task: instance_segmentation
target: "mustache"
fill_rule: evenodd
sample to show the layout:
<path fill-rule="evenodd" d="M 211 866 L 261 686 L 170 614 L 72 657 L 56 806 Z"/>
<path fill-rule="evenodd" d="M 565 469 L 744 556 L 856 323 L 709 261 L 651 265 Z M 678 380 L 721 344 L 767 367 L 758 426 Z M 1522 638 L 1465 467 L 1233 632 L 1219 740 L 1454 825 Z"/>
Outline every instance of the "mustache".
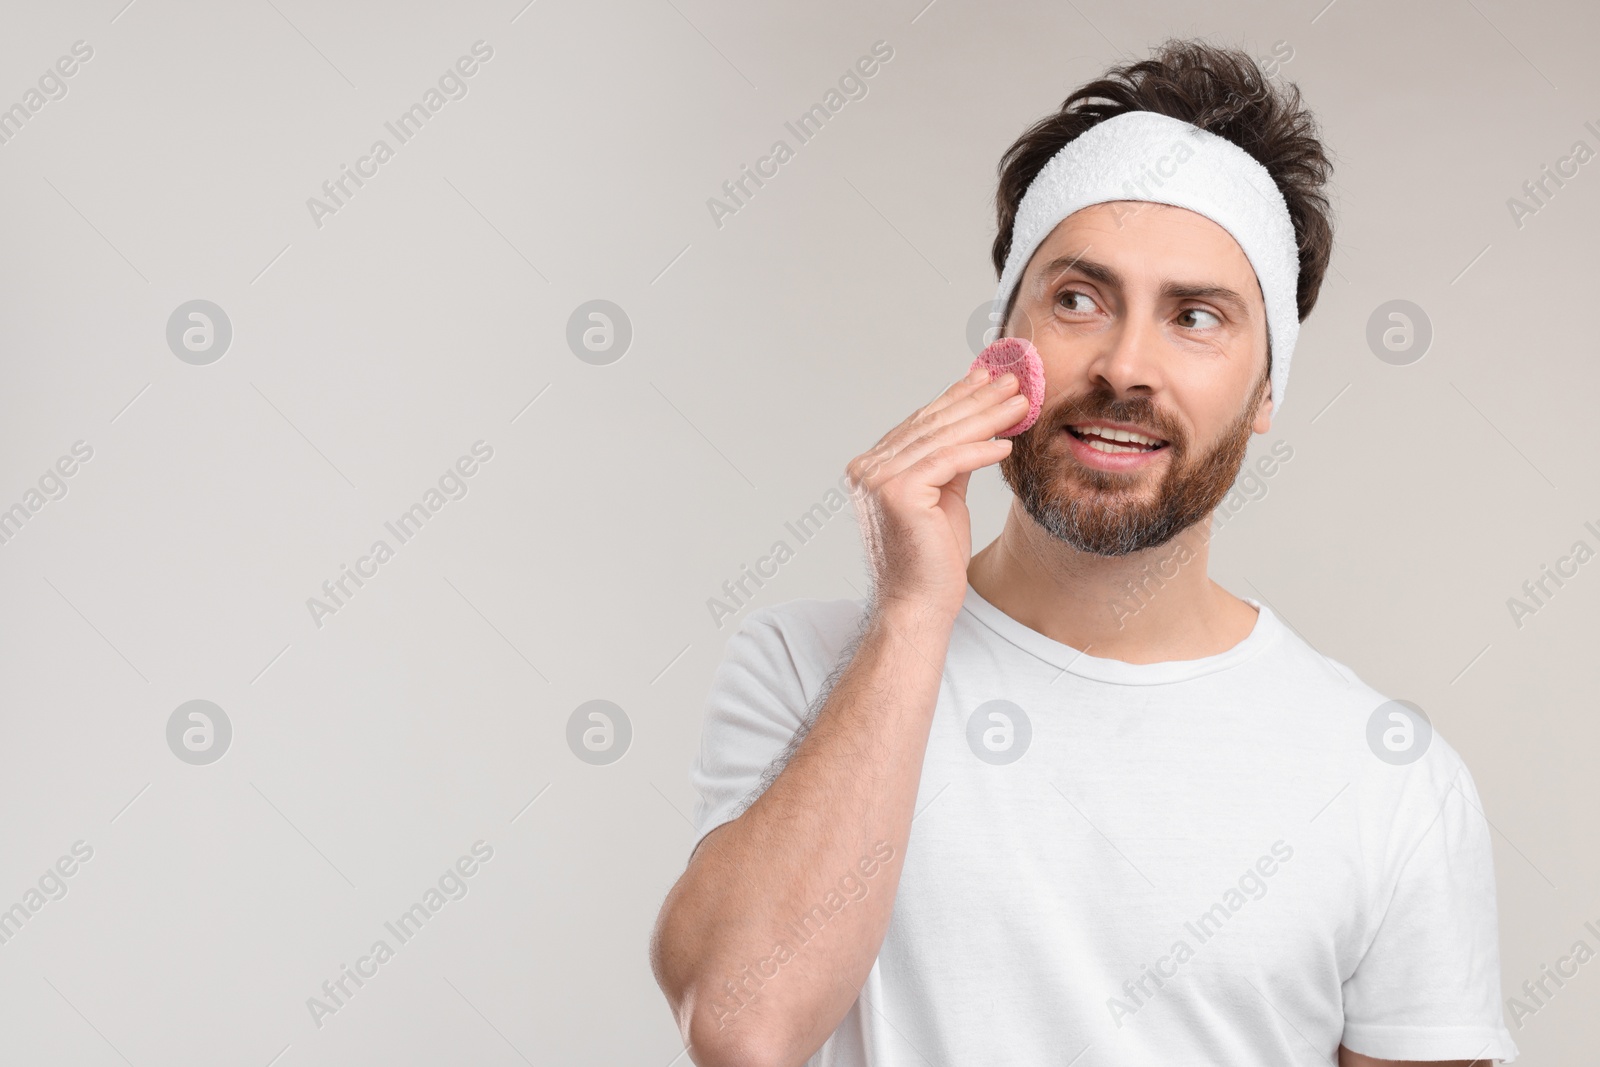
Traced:
<path fill-rule="evenodd" d="M 1119 398 L 1104 389 L 1064 399 L 1046 413 L 1028 433 L 1033 433 L 1047 426 L 1052 432 L 1064 430 L 1067 426 L 1097 419 L 1113 422 L 1131 423 L 1151 428 L 1156 436 L 1166 441 L 1176 454 L 1185 452 L 1187 443 L 1182 425 L 1157 406 L 1148 397 L 1136 396 Z"/>

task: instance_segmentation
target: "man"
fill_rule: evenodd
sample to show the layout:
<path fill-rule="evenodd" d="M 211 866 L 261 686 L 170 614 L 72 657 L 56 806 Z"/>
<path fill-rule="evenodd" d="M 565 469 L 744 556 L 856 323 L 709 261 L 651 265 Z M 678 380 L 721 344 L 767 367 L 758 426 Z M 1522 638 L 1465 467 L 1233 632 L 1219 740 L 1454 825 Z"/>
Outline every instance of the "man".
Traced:
<path fill-rule="evenodd" d="M 1243 1065 L 1478 1063 L 1517 1055 L 1500 1018 L 1495 896 L 1488 834 L 1474 782 L 1457 753 L 1411 707 L 1388 700 L 1303 642 L 1265 603 L 1233 596 L 1206 576 L 1210 518 L 1237 476 L 1251 435 L 1266 433 L 1282 400 L 1298 325 L 1314 304 L 1330 252 L 1325 157 L 1298 94 L 1272 85 L 1244 53 L 1174 41 L 1146 61 L 1111 70 L 1021 137 L 1000 163 L 997 307 L 1004 335 L 1028 337 L 1043 361 L 1048 395 L 1037 423 L 1016 438 L 1000 438 L 1029 408 L 1013 379 L 969 374 L 847 467 L 874 581 L 867 601 L 795 601 L 753 612 L 732 639 L 715 681 L 694 781 L 700 792 L 697 847 L 657 920 L 651 960 L 697 1064 L 710 1065 Z M 997 461 L 1016 497 L 1000 537 L 971 557 L 965 494 L 971 471 Z"/>

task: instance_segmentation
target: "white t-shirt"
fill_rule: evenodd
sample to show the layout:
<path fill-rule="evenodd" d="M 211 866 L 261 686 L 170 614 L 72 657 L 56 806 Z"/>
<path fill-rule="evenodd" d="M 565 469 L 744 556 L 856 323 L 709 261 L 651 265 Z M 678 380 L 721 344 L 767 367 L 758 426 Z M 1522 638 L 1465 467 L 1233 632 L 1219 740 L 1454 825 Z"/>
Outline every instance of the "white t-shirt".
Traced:
<path fill-rule="evenodd" d="M 1386 700 L 1346 667 L 1315 652 L 1262 603 L 1252 633 L 1231 649 L 1206 658 L 1139 665 L 1085 655 L 1008 617 L 969 586 L 951 637 L 897 897 L 884 943 L 857 1000 L 810 1067 L 918 1067 L 985 1064 L 1117 1067 L 1206 1063 L 1243 1067 L 1327 1066 L 1339 1045 L 1380 1059 L 1514 1059 L 1518 1051 L 1502 1021 L 1495 893 L 1489 832 L 1474 783 L 1458 753 L 1424 725 L 1406 741 L 1405 717 L 1370 723 Z M 754 610 L 731 638 L 713 683 L 693 784 L 699 793 L 696 840 L 749 807 L 861 623 L 863 601 L 803 599 Z M 723 1012 L 732 1015 L 839 910 L 877 890 L 872 843 L 808 914 L 789 918 L 773 954 L 730 978 Z"/>

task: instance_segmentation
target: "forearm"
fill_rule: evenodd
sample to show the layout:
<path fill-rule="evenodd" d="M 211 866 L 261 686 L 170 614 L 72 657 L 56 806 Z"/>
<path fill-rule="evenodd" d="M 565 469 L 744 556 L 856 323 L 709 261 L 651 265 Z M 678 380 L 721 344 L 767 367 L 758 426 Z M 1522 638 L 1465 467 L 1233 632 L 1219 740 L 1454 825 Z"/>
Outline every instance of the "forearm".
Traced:
<path fill-rule="evenodd" d="M 744 814 L 709 835 L 664 903 L 652 951 L 657 976 L 691 1044 L 691 1056 L 702 1065 L 736 1062 L 755 1065 L 800 1063 L 826 1039 L 849 1008 L 878 953 L 892 911 L 953 620 L 943 613 L 891 606 L 875 612 L 854 655 L 782 772 Z M 815 911 L 847 875 L 866 890 L 836 911 Z"/>

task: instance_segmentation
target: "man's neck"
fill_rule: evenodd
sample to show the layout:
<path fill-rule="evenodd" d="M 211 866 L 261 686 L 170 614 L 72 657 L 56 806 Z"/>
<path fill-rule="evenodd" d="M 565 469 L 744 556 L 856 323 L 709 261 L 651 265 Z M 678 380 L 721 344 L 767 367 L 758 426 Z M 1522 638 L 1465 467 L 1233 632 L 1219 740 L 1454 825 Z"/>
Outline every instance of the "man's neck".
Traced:
<path fill-rule="evenodd" d="M 1224 652 L 1247 637 L 1256 623 L 1257 611 L 1213 582 L 1207 574 L 1210 516 L 1160 546 L 1119 557 L 1105 557 L 1082 552 L 1051 537 L 1014 501 L 1000 536 L 971 558 L 967 581 L 980 596 L 1027 627 L 1090 655 L 1138 664 L 1201 658 Z"/>

